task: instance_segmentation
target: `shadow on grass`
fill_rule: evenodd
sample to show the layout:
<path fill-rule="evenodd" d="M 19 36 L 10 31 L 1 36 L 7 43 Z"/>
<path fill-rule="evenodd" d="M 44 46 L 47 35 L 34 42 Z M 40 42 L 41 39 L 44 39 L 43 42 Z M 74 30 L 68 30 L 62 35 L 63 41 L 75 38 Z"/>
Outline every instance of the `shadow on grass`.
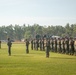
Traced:
<path fill-rule="evenodd" d="M 58 59 L 76 59 L 76 58 L 72 58 L 68 57 L 69 58 L 65 57 L 51 57 L 49 58 Z"/>
<path fill-rule="evenodd" d="M 19 57 L 34 57 L 32 55 L 26 54 L 15 54 L 10 56 Z"/>

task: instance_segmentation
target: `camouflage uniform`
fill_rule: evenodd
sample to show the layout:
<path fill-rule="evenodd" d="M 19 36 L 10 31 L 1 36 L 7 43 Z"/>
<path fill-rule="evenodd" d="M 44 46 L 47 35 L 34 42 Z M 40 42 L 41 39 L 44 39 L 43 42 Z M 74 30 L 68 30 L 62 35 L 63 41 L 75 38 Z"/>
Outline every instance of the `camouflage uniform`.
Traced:
<path fill-rule="evenodd" d="M 33 51 L 33 40 L 31 40 L 31 48 Z"/>
<path fill-rule="evenodd" d="M 1 48 L 1 40 L 0 42 L 0 50 Z"/>
<path fill-rule="evenodd" d="M 52 37 L 51 42 L 51 48 L 53 52 L 54 49 L 54 42 Z"/>
<path fill-rule="evenodd" d="M 70 55 L 74 55 L 75 50 L 74 49 L 74 41 L 75 40 L 71 39 L 70 44 L 71 48 L 70 51 Z"/>
<path fill-rule="evenodd" d="M 50 41 L 48 39 L 46 42 L 46 57 L 49 57 L 50 45 Z"/>
<path fill-rule="evenodd" d="M 44 38 L 42 41 L 42 50 L 44 51 L 45 50 L 44 43 Z"/>
<path fill-rule="evenodd" d="M 34 43 L 34 49 L 36 49 L 36 40 L 34 39 L 33 45 Z"/>
<path fill-rule="evenodd" d="M 36 41 L 36 50 L 38 50 L 39 45 L 39 41 L 37 39 Z"/>
<path fill-rule="evenodd" d="M 62 44 L 62 53 L 65 53 L 65 39 L 63 37 Z"/>
<path fill-rule="evenodd" d="M 66 46 L 65 44 L 66 48 L 66 54 L 69 54 L 69 39 L 67 38 L 65 42 Z"/>
<path fill-rule="evenodd" d="M 26 38 L 26 53 L 29 53 L 29 42 Z"/>
<path fill-rule="evenodd" d="M 61 53 L 62 52 L 61 47 L 61 39 L 59 37 L 59 53 Z"/>
<path fill-rule="evenodd" d="M 11 56 L 11 49 L 12 43 L 9 37 L 8 39 L 8 43 L 7 41 L 8 49 L 9 56 Z"/>
<path fill-rule="evenodd" d="M 39 44 L 40 42 L 40 51 L 42 51 L 42 41 L 41 38 Z"/>
<path fill-rule="evenodd" d="M 57 39 L 55 37 L 55 52 L 57 52 Z"/>

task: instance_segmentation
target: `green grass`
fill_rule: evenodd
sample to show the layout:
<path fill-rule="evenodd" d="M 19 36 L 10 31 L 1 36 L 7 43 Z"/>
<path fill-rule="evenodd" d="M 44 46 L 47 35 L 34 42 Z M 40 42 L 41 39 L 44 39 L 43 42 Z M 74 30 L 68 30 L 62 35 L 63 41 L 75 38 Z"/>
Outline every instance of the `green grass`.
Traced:
<path fill-rule="evenodd" d="M 47 58 L 46 57 L 45 51 L 41 51 L 31 50 L 30 48 L 29 54 L 26 54 L 25 48 L 25 44 L 13 44 L 12 47 L 12 56 L 8 56 L 8 51 L 7 44 L 2 44 L 2 49 L 0 49 L 0 75 L 76 75 L 76 56 L 72 56 L 64 54 L 62 54 L 54 53 L 50 52 L 50 56 L 51 57 Z"/>

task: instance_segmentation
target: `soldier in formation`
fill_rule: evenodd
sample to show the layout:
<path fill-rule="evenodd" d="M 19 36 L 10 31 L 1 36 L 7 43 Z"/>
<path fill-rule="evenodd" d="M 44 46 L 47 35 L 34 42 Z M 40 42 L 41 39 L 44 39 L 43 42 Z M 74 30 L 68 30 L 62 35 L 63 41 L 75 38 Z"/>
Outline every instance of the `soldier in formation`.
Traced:
<path fill-rule="evenodd" d="M 0 41 L 0 50 L 1 48 L 1 39 Z"/>
<path fill-rule="evenodd" d="M 74 46 L 74 42 L 75 43 L 73 39 L 71 37 L 70 42 L 70 52 L 69 50 L 70 55 L 74 55 L 75 50 Z"/>
<path fill-rule="evenodd" d="M 55 37 L 54 45 L 55 43 L 54 47 L 55 46 L 54 50 L 55 49 L 54 51 L 57 52 L 57 39 Z"/>
<path fill-rule="evenodd" d="M 76 51 L 75 46 L 75 42 L 73 38 L 69 39 L 70 38 L 61 38 L 55 39 L 57 38 L 50 38 L 52 39 L 49 38 L 48 40 L 44 38 L 39 39 L 38 40 L 36 39 L 34 40 L 33 45 L 35 50 L 41 49 L 39 50 L 41 51 L 45 51 L 46 49 L 46 57 L 49 57 L 49 51 L 61 53 L 66 54 L 74 55 L 74 54 Z M 75 40 L 76 40 L 76 39 L 75 38 Z"/>
<path fill-rule="evenodd" d="M 28 55 L 29 51 L 29 42 L 26 38 L 25 43 L 26 41 L 26 52 Z"/>
<path fill-rule="evenodd" d="M 50 47 L 50 40 L 48 38 L 46 41 L 46 57 L 49 57 Z"/>
<path fill-rule="evenodd" d="M 31 40 L 31 48 L 33 51 L 33 40 Z"/>

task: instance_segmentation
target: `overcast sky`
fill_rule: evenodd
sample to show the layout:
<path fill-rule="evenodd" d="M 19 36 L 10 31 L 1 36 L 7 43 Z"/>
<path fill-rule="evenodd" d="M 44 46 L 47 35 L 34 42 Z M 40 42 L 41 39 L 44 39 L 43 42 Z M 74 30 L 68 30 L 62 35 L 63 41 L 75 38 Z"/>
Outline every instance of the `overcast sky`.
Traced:
<path fill-rule="evenodd" d="M 3 25 L 8 25 L 13 24 L 13 25 L 18 24 L 20 25 L 27 24 L 34 25 L 32 24 L 36 23 L 40 25 L 63 25 L 63 26 L 67 24 L 67 23 L 74 24 L 76 23 L 76 0 L 0 0 L 0 26 Z"/>

